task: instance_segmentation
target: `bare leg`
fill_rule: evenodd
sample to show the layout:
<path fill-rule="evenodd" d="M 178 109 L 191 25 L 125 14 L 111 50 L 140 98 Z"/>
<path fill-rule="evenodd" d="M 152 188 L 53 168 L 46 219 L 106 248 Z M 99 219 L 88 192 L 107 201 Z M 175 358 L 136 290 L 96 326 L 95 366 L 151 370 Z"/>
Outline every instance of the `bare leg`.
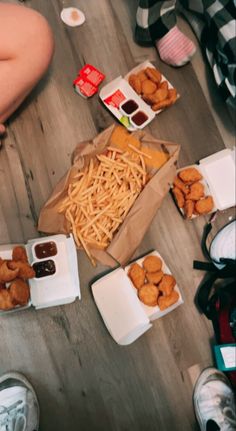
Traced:
<path fill-rule="evenodd" d="M 3 122 L 13 113 L 40 79 L 47 69 L 52 57 L 54 46 L 52 33 L 46 20 L 37 12 L 23 6 L 19 5 L 0 3 L 0 101 L 0 136 L 4 131 Z"/>

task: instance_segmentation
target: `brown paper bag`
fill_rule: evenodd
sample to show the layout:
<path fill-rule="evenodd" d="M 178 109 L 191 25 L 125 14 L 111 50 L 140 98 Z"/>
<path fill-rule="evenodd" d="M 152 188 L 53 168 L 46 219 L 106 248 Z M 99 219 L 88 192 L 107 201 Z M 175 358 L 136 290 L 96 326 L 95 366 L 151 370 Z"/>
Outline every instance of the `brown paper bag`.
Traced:
<path fill-rule="evenodd" d="M 127 263 L 139 245 L 161 203 L 168 191 L 176 173 L 176 167 L 180 146 L 176 144 L 156 139 L 145 131 L 137 131 L 132 134 L 141 141 L 143 145 L 158 150 L 163 150 L 169 153 L 170 158 L 154 175 L 144 188 L 136 200 L 130 211 L 106 250 L 101 250 L 89 248 L 93 256 L 104 265 L 114 266 L 119 262 L 122 266 Z M 52 195 L 41 210 L 38 225 L 38 230 L 47 233 L 69 233 L 70 229 L 70 224 L 65 218 L 63 214 L 59 214 L 57 210 L 61 204 L 67 193 L 68 184 L 76 173 L 89 162 L 90 158 L 97 154 L 102 152 L 109 144 L 109 140 L 115 126 L 111 126 L 92 140 L 78 144 L 73 154 L 72 161 L 72 166 L 67 173 L 60 181 L 55 188 Z"/>

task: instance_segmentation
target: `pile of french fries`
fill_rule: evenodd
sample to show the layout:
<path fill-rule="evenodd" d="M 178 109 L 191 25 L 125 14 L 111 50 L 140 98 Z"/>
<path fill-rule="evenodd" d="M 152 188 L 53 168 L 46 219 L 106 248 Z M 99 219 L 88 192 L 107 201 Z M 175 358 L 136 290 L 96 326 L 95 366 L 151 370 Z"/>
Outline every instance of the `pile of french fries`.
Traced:
<path fill-rule="evenodd" d="M 67 195 L 64 199 L 58 210 L 59 213 L 63 213 L 70 223 L 72 232 L 77 246 L 83 248 L 94 266 L 96 265 L 96 261 L 91 254 L 89 248 L 92 247 L 100 249 L 106 249 L 145 185 L 148 177 L 145 161 L 145 154 L 141 151 L 133 147 L 131 152 L 125 151 L 109 146 L 104 153 L 96 155 L 95 157 L 90 159 L 89 165 L 79 171 L 68 186 Z"/>

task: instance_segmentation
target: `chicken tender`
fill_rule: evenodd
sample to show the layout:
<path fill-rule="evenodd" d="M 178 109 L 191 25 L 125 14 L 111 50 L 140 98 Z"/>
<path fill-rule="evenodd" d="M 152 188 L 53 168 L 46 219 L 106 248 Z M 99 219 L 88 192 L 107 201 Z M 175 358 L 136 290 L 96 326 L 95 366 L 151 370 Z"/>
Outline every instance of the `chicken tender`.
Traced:
<path fill-rule="evenodd" d="M 11 261 L 5 261 L 7 260 L 3 261 L 0 267 L 0 282 L 3 283 L 9 282 L 16 278 L 19 272 L 19 268 L 11 268 L 10 265 Z"/>
<path fill-rule="evenodd" d="M 189 189 L 187 185 L 186 185 L 177 175 L 174 179 L 173 183 L 176 187 L 180 189 L 183 194 L 186 195 L 189 193 Z"/>
<path fill-rule="evenodd" d="M 143 262 L 143 266 L 146 271 L 150 273 L 153 273 L 161 270 L 162 266 L 162 261 L 159 257 L 150 255 L 150 256 L 145 257 L 144 261 Z"/>
<path fill-rule="evenodd" d="M 169 296 L 173 290 L 175 285 L 176 285 L 176 281 L 174 277 L 173 276 L 168 274 L 164 274 L 164 275 L 161 281 L 158 286 L 159 289 L 161 293 L 162 291 L 163 296 Z"/>
<path fill-rule="evenodd" d="M 13 248 L 12 257 L 13 260 L 15 261 L 19 261 L 28 262 L 28 260 L 25 248 L 21 246 L 17 246 Z"/>
<path fill-rule="evenodd" d="M 141 83 L 141 91 L 145 96 L 148 95 L 153 94 L 157 89 L 157 87 L 155 83 L 148 79 L 147 79 Z"/>
<path fill-rule="evenodd" d="M 136 289 L 137 289 L 141 288 L 144 284 L 145 280 L 145 272 L 143 268 L 138 264 L 137 263 L 133 263 L 130 268 L 128 274 L 128 275 Z"/>
<path fill-rule="evenodd" d="M 24 281 L 18 278 L 16 278 L 11 284 L 9 290 L 12 302 L 15 305 L 25 305 L 29 302 L 30 294 L 29 288 L 28 284 Z"/>
<path fill-rule="evenodd" d="M 212 211 L 214 207 L 214 202 L 212 196 L 208 196 L 200 200 L 195 203 L 195 209 L 198 215 L 199 214 L 206 214 Z"/>
<path fill-rule="evenodd" d="M 2 289 L 0 292 L 0 310 L 9 310 L 13 308 L 14 308 L 14 303 L 13 305 L 12 300 L 8 289 Z"/>
<path fill-rule="evenodd" d="M 156 69 L 151 67 L 147 67 L 145 70 L 146 75 L 147 75 L 150 80 L 157 84 L 161 81 L 161 73 Z"/>
<path fill-rule="evenodd" d="M 146 273 L 146 277 L 149 283 L 157 285 L 160 282 L 163 277 L 164 273 L 162 271 L 159 271 L 151 273 Z"/>
<path fill-rule="evenodd" d="M 185 200 L 184 195 L 181 190 L 177 187 L 174 187 L 172 190 L 172 192 L 176 201 L 177 205 L 179 208 L 183 208 L 185 203 Z"/>
<path fill-rule="evenodd" d="M 141 82 L 139 78 L 134 74 L 132 74 L 130 75 L 128 80 L 130 85 L 134 90 L 137 94 L 141 94 L 142 88 Z"/>
<path fill-rule="evenodd" d="M 18 261 L 10 261 L 8 264 L 10 269 L 17 271 L 17 275 L 19 278 L 26 279 L 34 278 L 36 274 L 35 273 L 34 269 L 26 262 Z M 16 277 L 15 275 L 14 279 Z"/>
<path fill-rule="evenodd" d="M 202 175 L 201 174 L 196 168 L 192 167 L 184 169 L 178 173 L 179 178 L 185 183 L 189 183 L 189 184 L 193 183 L 202 179 Z"/>
<path fill-rule="evenodd" d="M 203 197 L 204 195 L 204 186 L 203 184 L 199 182 L 195 182 L 190 186 L 190 190 L 186 197 L 186 199 L 188 199 L 196 201 Z"/>
<path fill-rule="evenodd" d="M 179 297 L 179 293 L 173 290 L 169 296 L 159 296 L 158 301 L 158 305 L 161 311 L 169 307 L 178 301 Z"/>
<path fill-rule="evenodd" d="M 138 296 L 141 302 L 142 302 L 146 305 L 151 306 L 156 306 L 157 304 L 157 300 L 159 293 L 158 287 L 153 284 L 149 283 L 148 283 L 144 285 L 138 290 Z"/>
<path fill-rule="evenodd" d="M 184 208 L 184 213 L 186 218 L 191 218 L 194 213 L 194 201 L 188 199 L 185 201 Z"/>

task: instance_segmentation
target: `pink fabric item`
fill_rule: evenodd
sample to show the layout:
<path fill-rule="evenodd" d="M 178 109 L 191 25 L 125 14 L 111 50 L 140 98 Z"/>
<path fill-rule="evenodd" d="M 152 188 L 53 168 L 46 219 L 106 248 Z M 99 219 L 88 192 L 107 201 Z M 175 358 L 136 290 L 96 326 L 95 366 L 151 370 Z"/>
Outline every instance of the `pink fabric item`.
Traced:
<path fill-rule="evenodd" d="M 166 63 L 173 66 L 178 67 L 182 66 L 188 62 L 189 62 L 191 58 L 194 54 L 196 50 L 194 43 L 179 30 L 177 26 L 175 26 L 164 36 L 160 39 L 156 41 L 156 46 L 159 53 L 161 59 Z"/>

